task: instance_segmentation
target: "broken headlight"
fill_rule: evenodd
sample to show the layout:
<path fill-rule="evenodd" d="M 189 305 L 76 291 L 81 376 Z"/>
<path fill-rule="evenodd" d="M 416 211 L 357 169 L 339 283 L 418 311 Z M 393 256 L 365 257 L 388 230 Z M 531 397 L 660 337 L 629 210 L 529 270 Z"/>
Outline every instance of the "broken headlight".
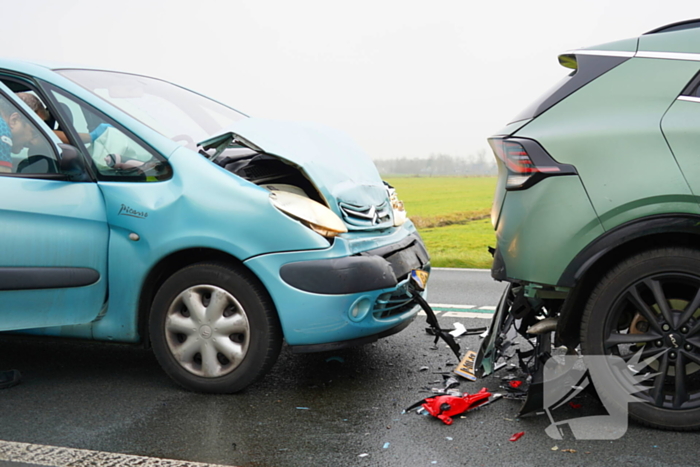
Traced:
<path fill-rule="evenodd" d="M 393 213 L 394 224 L 393 225 L 398 227 L 405 223 L 407 216 L 404 206 L 403 202 L 399 199 L 395 189 L 390 185 L 388 183 L 384 182 L 386 188 L 388 193 Z"/>
<path fill-rule="evenodd" d="M 343 221 L 327 207 L 307 197 L 285 191 L 271 191 L 270 198 L 275 207 L 286 214 L 300 221 L 319 234 L 328 238 L 334 237 L 341 233 L 347 232 L 347 229 Z"/>

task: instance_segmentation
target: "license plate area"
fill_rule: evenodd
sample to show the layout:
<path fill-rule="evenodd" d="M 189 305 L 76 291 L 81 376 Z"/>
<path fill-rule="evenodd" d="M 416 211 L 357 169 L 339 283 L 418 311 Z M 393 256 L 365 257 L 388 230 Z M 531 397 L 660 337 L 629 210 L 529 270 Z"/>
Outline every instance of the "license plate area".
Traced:
<path fill-rule="evenodd" d="M 474 370 L 474 366 L 477 354 L 475 351 L 469 350 L 464 356 L 457 367 L 453 371 L 454 373 L 474 382 L 477 378 Z"/>

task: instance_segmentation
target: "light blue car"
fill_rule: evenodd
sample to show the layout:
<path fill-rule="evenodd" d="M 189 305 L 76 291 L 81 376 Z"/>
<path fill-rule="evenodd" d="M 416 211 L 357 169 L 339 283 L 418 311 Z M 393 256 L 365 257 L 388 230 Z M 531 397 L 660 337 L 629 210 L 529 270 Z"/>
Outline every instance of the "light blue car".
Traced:
<path fill-rule="evenodd" d="M 295 352 L 314 352 L 370 342 L 404 329 L 418 314 L 412 296 L 420 291 L 408 283 L 412 270 L 430 271 L 429 255 L 394 190 L 383 182 L 370 158 L 342 133 L 317 125 L 258 120 L 171 83 L 143 76 L 87 69 L 55 68 L 25 62 L 0 60 L 0 311 L 0 331 L 133 343 L 151 346 L 163 369 L 180 385 L 201 392 L 237 392 L 259 379 L 273 366 L 284 340 Z"/>

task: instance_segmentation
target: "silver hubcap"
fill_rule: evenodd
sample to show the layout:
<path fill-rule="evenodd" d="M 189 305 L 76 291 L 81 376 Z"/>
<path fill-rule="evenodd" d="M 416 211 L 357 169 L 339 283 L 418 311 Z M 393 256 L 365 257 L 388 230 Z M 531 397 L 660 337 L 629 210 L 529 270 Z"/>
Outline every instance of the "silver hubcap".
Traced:
<path fill-rule="evenodd" d="M 229 292 L 216 286 L 203 284 L 186 289 L 173 301 L 168 311 L 165 323 L 166 338 L 167 344 L 172 354 L 181 366 L 191 373 L 200 376 L 211 378 L 223 376 L 229 373 L 239 366 L 247 353 L 250 336 L 250 327 L 245 311 L 237 300 Z"/>

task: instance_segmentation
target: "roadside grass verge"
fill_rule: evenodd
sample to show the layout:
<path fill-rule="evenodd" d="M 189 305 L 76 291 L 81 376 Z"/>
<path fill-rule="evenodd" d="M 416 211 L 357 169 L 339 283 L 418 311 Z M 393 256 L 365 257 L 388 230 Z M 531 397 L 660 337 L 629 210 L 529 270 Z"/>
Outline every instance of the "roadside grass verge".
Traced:
<path fill-rule="evenodd" d="M 492 258 L 487 249 L 488 246 L 495 246 L 495 236 L 490 219 L 491 206 L 496 183 L 496 177 L 385 177 L 386 181 L 396 188 L 399 198 L 403 201 L 410 219 L 414 222 L 431 256 L 431 264 L 435 267 L 480 268 L 487 269 L 491 267 Z"/>

